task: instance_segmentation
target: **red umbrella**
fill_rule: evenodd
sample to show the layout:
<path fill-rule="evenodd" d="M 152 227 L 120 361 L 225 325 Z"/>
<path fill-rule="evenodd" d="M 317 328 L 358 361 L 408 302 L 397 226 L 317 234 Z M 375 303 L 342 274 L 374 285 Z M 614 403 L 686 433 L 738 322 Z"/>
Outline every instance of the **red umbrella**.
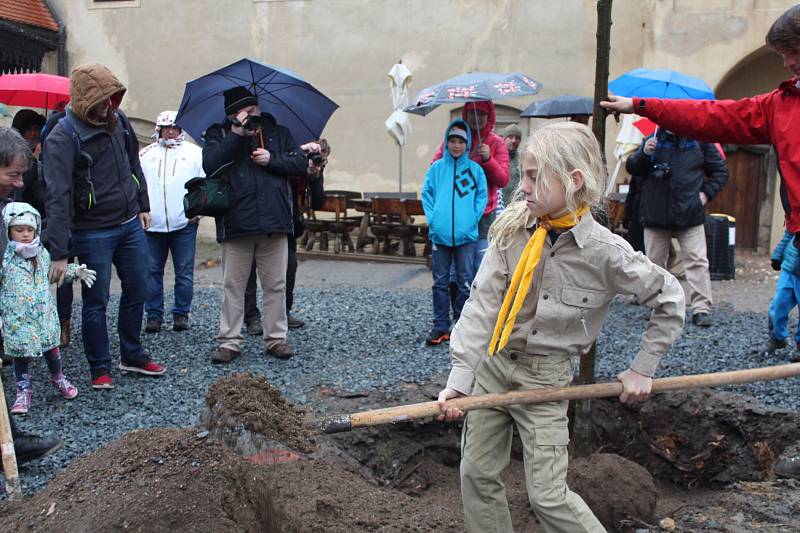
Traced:
<path fill-rule="evenodd" d="M 657 125 L 653 122 L 647 118 L 641 118 L 633 123 L 633 126 L 637 128 L 644 136 L 648 136 L 653 134 L 657 130 Z"/>
<path fill-rule="evenodd" d="M 16 106 L 50 109 L 56 109 L 60 104 L 68 102 L 70 98 L 69 85 L 69 78 L 55 75 L 39 73 L 30 73 L 26 74 L 10 74 L 0 75 L 0 103 Z"/>

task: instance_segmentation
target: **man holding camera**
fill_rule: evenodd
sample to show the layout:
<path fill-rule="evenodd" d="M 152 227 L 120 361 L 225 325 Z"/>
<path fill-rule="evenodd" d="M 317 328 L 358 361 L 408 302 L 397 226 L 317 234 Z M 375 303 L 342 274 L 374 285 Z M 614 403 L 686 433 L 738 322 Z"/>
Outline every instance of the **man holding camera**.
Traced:
<path fill-rule="evenodd" d="M 694 325 L 710 328 L 711 288 L 704 227 L 704 207 L 726 184 L 728 177 L 727 165 L 715 145 L 677 136 L 666 129 L 658 129 L 654 135 L 645 139 L 639 150 L 628 158 L 626 168 L 639 184 L 639 217 L 644 230 L 645 252 L 652 262 L 666 269 L 671 239 L 676 237 L 679 241 L 688 287 Z"/>
<path fill-rule="evenodd" d="M 308 169 L 305 177 L 298 176 L 291 179 L 290 184 L 292 192 L 294 233 L 288 236 L 288 263 L 286 277 L 286 306 L 288 329 L 296 329 L 304 326 L 306 322 L 291 315 L 294 299 L 294 289 L 298 264 L 296 255 L 297 247 L 297 239 L 303 235 L 305 229 L 304 214 L 308 209 L 315 210 L 320 209 L 324 206 L 326 199 L 324 188 L 324 171 L 330 152 L 330 146 L 325 138 L 315 142 L 310 142 L 299 146 L 308 159 Z M 248 281 L 245 294 L 245 324 L 249 335 L 263 335 L 262 318 L 256 302 L 257 286 L 257 270 L 254 262 Z"/>
<path fill-rule="evenodd" d="M 216 218 L 217 238 L 222 244 L 223 298 L 217 349 L 211 357 L 213 363 L 227 363 L 239 357 L 243 338 L 241 332 L 244 319 L 244 295 L 253 260 L 262 283 L 264 309 L 263 333 L 268 355 L 286 360 L 295 354 L 286 341 L 288 329 L 285 301 L 286 272 L 288 259 L 287 236 L 293 233 L 292 213 L 289 177 L 305 174 L 307 161 L 288 129 L 278 124 L 273 116 L 260 110 L 257 97 L 243 87 L 235 87 L 224 92 L 226 123 L 212 125 L 206 132 L 203 153 L 203 168 L 208 176 L 220 171 L 230 183 L 230 209 L 225 215 Z"/>

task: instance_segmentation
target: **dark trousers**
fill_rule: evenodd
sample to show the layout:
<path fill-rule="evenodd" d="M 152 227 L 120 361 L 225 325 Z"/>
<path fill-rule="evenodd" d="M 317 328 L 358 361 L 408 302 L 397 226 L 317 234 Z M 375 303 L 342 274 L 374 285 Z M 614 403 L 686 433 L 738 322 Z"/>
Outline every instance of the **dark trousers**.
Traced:
<path fill-rule="evenodd" d="M 112 365 L 106 316 L 113 265 L 121 282 L 122 293 L 120 297 L 117 329 L 120 341 L 121 361 L 127 364 L 141 364 L 148 360 L 141 343 L 140 335 L 147 287 L 148 257 L 147 241 L 138 217 L 126 223 L 115 227 L 93 230 L 73 230 L 72 235 L 74 249 L 79 261 L 97 273 L 97 280 L 91 288 L 81 284 L 83 306 L 82 311 L 82 333 L 85 353 L 91 369 L 110 369 Z"/>
<path fill-rule="evenodd" d="M 64 283 L 59 288 L 58 286 L 56 294 L 57 306 L 57 313 L 60 320 L 69 320 L 71 316 L 73 300 L 73 283 Z M 68 258 L 68 263 L 72 263 L 74 261 L 74 257 Z"/>
<path fill-rule="evenodd" d="M 478 245 L 475 241 L 454 247 L 434 244 L 432 251 L 432 265 L 433 285 L 432 290 L 434 323 L 432 328 L 444 332 L 449 331 L 451 323 L 450 310 L 452 304 L 454 321 L 457 321 L 460 316 L 463 306 L 469 296 L 471 286 L 474 276 L 474 259 Z M 451 265 L 455 265 L 457 287 L 455 301 L 451 301 L 450 285 L 451 277 L 450 273 Z"/>
<path fill-rule="evenodd" d="M 288 260 L 286 276 L 286 305 L 287 315 L 289 314 L 293 305 L 293 292 L 295 284 L 296 274 L 298 264 L 296 255 L 297 247 L 296 238 L 292 235 L 288 235 L 287 241 L 288 247 Z M 261 315 L 257 305 L 257 283 L 256 264 L 253 262 L 245 293 L 245 324 L 261 320 Z"/>
<path fill-rule="evenodd" d="M 148 289 L 145 310 L 148 319 L 163 320 L 164 310 L 164 295 L 163 278 L 167 255 L 171 253 L 175 277 L 174 282 L 174 304 L 170 311 L 174 315 L 188 317 L 191 307 L 193 292 L 193 274 L 198 224 L 190 223 L 182 229 L 170 232 L 146 232 L 149 251 L 149 268 Z"/>

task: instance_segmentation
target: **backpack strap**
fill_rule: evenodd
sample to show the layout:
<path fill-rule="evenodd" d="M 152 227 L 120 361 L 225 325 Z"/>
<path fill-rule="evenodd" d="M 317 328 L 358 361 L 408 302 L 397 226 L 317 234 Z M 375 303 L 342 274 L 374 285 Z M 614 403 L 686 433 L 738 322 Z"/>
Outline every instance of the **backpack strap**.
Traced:
<path fill-rule="evenodd" d="M 94 164 L 93 159 L 89 153 L 82 149 L 80 138 L 75 128 L 66 115 L 57 121 L 72 139 L 75 145 L 76 153 L 75 161 L 77 162 L 80 157 L 82 157 L 86 160 L 88 168 L 91 168 Z"/>
<path fill-rule="evenodd" d="M 86 181 L 89 189 L 87 210 L 96 205 L 96 197 L 94 189 L 91 170 L 94 164 L 93 159 L 89 153 L 82 149 L 80 138 L 74 126 L 66 114 L 64 117 L 60 118 L 58 122 L 69 136 L 72 138 L 75 145 L 76 151 L 75 164 L 81 158 L 85 159 L 87 166 L 87 170 Z"/>

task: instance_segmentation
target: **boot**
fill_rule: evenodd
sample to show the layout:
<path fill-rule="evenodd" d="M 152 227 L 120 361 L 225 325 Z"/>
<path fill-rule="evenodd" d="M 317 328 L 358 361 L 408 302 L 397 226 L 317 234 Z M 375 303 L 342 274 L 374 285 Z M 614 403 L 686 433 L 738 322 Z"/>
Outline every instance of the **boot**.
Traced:
<path fill-rule="evenodd" d="M 62 349 L 68 347 L 70 343 L 70 319 L 68 318 L 66 319 L 61 319 L 60 324 L 61 330 L 59 347 Z"/>

